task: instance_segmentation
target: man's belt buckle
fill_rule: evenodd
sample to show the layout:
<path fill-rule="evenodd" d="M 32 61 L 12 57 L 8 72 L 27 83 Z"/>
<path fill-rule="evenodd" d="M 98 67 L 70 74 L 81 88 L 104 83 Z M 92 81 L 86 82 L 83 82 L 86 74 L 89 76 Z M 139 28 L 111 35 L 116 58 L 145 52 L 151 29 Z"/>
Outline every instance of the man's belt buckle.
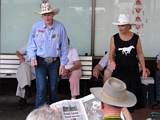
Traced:
<path fill-rule="evenodd" d="M 49 64 L 57 60 L 55 59 L 57 58 L 52 57 L 48 57 L 44 59 L 45 62 Z"/>

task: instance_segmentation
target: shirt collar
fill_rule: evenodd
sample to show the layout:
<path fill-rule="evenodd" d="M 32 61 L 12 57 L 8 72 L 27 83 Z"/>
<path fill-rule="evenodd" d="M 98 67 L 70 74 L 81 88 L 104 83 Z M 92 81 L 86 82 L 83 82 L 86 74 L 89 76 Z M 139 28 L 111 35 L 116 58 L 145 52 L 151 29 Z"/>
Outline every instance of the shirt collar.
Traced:
<path fill-rule="evenodd" d="M 55 21 L 54 19 L 52 26 L 51 25 L 50 29 L 54 29 L 55 27 Z M 44 20 L 42 24 L 42 25 L 45 30 L 47 27 L 47 26 L 44 22 Z"/>

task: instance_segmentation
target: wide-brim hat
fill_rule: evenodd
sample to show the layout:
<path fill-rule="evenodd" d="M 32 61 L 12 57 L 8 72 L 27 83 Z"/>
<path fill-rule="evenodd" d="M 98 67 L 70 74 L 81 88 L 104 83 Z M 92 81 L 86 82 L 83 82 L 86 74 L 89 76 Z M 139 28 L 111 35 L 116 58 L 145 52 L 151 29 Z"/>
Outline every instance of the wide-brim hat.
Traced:
<path fill-rule="evenodd" d="M 90 88 L 91 93 L 98 99 L 104 103 L 114 106 L 121 107 L 131 107 L 135 105 L 137 101 L 137 100 L 136 96 L 132 93 L 126 90 L 126 84 L 122 81 L 116 78 L 112 77 L 110 78 L 104 83 L 103 87 L 98 87 Z"/>
<path fill-rule="evenodd" d="M 48 13 L 54 13 L 55 15 L 59 13 L 60 9 L 58 8 L 52 7 L 47 0 L 44 0 L 41 4 L 40 6 L 41 10 L 40 12 L 37 12 L 42 15 Z"/>
<path fill-rule="evenodd" d="M 135 23 L 134 22 L 130 20 L 130 16 L 125 14 L 120 14 L 117 21 L 112 23 L 114 25 L 125 25 L 130 24 L 131 25 L 135 25 Z"/>

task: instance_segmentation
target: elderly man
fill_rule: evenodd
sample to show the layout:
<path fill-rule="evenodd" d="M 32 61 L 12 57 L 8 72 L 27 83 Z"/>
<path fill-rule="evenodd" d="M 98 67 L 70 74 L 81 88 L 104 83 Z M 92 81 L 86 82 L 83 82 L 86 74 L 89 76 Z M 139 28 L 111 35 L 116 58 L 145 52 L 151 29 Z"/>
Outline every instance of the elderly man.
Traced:
<path fill-rule="evenodd" d="M 29 56 L 31 61 L 31 65 L 35 67 L 36 79 L 36 107 L 42 106 L 46 101 L 47 82 L 49 82 L 49 104 L 53 103 L 53 102 L 57 101 L 57 83 L 59 74 L 63 75 L 64 73 L 65 75 L 65 65 L 67 64 L 68 60 L 67 56 L 68 54 L 68 44 L 67 35 L 66 31 L 64 27 L 61 23 L 54 19 L 53 18 L 54 16 L 58 14 L 59 10 L 58 8 L 54 8 L 49 4 L 48 0 L 43 0 L 41 6 L 41 12 L 38 13 L 42 16 L 42 20 L 34 24 L 31 31 L 29 39 L 28 44 L 27 52 Z M 48 80 L 45 80 L 47 76 Z"/>

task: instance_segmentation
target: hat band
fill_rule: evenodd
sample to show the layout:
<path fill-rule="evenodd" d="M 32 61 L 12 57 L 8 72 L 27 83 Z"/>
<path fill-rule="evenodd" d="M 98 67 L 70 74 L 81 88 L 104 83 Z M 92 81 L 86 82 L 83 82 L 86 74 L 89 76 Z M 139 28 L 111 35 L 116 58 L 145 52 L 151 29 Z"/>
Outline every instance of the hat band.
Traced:
<path fill-rule="evenodd" d="M 119 97 L 115 98 L 111 96 L 110 96 L 103 91 L 101 91 L 101 95 L 102 95 L 108 99 L 108 98 L 114 101 L 120 101 L 121 102 L 126 100 L 127 96 L 126 95 L 122 97 Z"/>

